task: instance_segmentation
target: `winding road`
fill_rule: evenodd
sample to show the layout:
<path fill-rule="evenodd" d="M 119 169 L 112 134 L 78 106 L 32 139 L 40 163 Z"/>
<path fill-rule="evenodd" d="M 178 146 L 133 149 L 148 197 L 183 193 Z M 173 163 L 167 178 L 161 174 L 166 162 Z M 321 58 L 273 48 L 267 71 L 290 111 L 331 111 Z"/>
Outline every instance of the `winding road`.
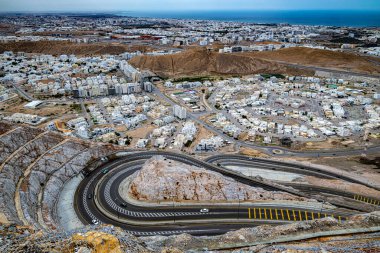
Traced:
<path fill-rule="evenodd" d="M 200 167 L 223 174 L 245 184 L 256 187 L 260 187 L 269 191 L 281 191 L 304 197 L 309 197 L 311 192 L 318 193 L 322 192 L 321 188 L 315 187 L 308 188 L 296 187 L 291 188 L 287 185 L 283 185 L 252 177 L 248 177 L 220 166 L 227 162 L 243 163 L 249 166 L 258 166 L 263 168 L 297 172 L 301 174 L 312 175 L 324 178 L 339 178 L 343 180 L 353 180 L 349 178 L 343 178 L 339 175 L 288 164 L 274 163 L 268 160 L 252 160 L 252 158 L 242 156 L 230 157 L 211 157 L 203 161 L 178 153 L 154 151 L 146 152 L 131 152 L 111 160 L 92 170 L 84 170 L 85 176 L 75 194 L 75 209 L 78 216 L 84 224 L 101 223 L 112 224 L 123 228 L 127 231 L 138 236 L 151 235 L 164 235 L 184 233 L 189 233 L 195 235 L 205 235 L 220 234 L 243 227 L 249 227 L 264 224 L 283 224 L 303 220 L 310 220 L 322 217 L 333 216 L 342 222 L 349 216 L 363 211 L 360 206 L 372 206 L 377 209 L 376 203 L 380 204 L 379 200 L 371 199 L 371 203 L 357 199 L 349 194 L 331 189 L 324 189 L 328 194 L 339 196 L 345 199 L 345 204 L 329 202 L 338 208 L 332 209 L 327 207 L 322 198 L 310 205 L 279 202 L 250 202 L 237 200 L 236 203 L 182 204 L 173 200 L 169 200 L 159 203 L 146 203 L 131 201 L 122 197 L 119 192 L 120 184 L 141 168 L 145 161 L 155 155 L 161 155 L 168 159 Z M 209 212 L 199 212 L 204 208 L 208 208 Z M 219 166 L 212 163 L 220 163 Z"/>

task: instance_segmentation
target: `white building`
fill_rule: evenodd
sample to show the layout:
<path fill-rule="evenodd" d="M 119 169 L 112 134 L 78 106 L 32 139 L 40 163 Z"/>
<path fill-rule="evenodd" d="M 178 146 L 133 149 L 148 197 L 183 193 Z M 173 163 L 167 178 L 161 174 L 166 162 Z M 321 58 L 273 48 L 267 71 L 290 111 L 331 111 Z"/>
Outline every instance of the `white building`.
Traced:
<path fill-rule="evenodd" d="M 183 120 L 187 118 L 187 112 L 185 107 L 182 107 L 178 105 L 175 105 L 173 108 L 173 115 L 178 118 Z"/>
<path fill-rule="evenodd" d="M 149 140 L 147 139 L 139 139 L 136 144 L 136 147 L 139 148 L 145 148 L 148 143 Z"/>
<path fill-rule="evenodd" d="M 43 101 L 37 100 L 30 102 L 23 106 L 26 108 L 33 109 L 35 109 L 43 103 Z"/>

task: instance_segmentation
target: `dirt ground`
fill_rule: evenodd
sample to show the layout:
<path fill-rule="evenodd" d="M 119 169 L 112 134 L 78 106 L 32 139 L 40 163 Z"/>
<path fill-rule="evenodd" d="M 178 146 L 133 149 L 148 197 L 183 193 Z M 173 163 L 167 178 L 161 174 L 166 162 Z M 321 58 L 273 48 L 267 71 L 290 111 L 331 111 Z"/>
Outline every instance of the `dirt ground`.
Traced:
<path fill-rule="evenodd" d="M 268 158 L 269 157 L 268 155 L 261 152 L 260 151 L 249 148 L 241 147 L 243 148 L 241 148 L 239 153 L 243 155 L 254 157 Z"/>
<path fill-rule="evenodd" d="M 1 112 L 8 113 L 21 113 L 37 115 L 45 117 L 54 117 L 54 118 L 69 114 L 74 114 L 80 112 L 69 105 L 55 104 L 45 104 L 35 109 L 29 109 L 24 107 L 28 102 L 25 101 L 19 98 L 11 102 L 3 103 L 0 107 Z"/>
<path fill-rule="evenodd" d="M 190 146 L 191 147 L 184 147 L 184 151 L 190 153 L 192 153 L 197 145 L 201 139 L 205 139 L 209 138 L 213 136 L 213 133 L 212 133 L 203 127 L 199 125 L 196 125 L 198 131 L 194 139 L 194 140 Z"/>
<path fill-rule="evenodd" d="M 363 139 L 364 138 L 352 136 L 354 137 L 347 138 L 333 137 L 328 139 L 324 141 L 310 142 L 303 142 L 297 143 L 292 146 L 295 150 L 311 150 L 332 149 L 341 149 L 356 148 L 375 145 L 379 144 L 380 140 L 379 138 L 369 138 L 368 142 L 363 140 Z"/>
<path fill-rule="evenodd" d="M 131 148 L 135 148 L 137 141 L 142 138 L 147 138 L 147 135 L 153 131 L 156 127 L 150 124 L 144 124 L 144 126 L 138 128 L 133 130 L 127 131 L 124 133 L 130 137 L 132 137 L 131 145 L 130 146 Z"/>

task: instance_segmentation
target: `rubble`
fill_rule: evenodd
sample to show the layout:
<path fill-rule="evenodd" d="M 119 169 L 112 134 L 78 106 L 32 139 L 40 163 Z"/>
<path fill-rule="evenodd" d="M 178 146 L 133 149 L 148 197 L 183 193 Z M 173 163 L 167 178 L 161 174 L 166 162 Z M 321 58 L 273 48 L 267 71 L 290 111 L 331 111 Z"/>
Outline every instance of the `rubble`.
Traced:
<path fill-rule="evenodd" d="M 118 239 L 114 236 L 101 232 L 94 231 L 90 231 L 85 234 L 78 233 L 73 235 L 72 238 L 74 244 L 85 243 L 89 245 L 91 249 L 93 249 L 95 252 L 102 253 L 110 252 L 115 253 L 120 253 L 122 252 L 120 244 Z M 86 249 L 83 246 L 83 250 Z"/>
<path fill-rule="evenodd" d="M 365 241 L 359 237 L 362 235 L 351 231 L 371 228 L 376 229 L 380 224 L 380 212 L 372 212 L 374 213 L 353 216 L 344 223 L 340 223 L 333 218 L 326 218 L 318 220 L 297 222 L 291 224 L 276 226 L 267 225 L 231 231 L 224 235 L 196 237 L 186 234 L 167 236 L 136 237 L 121 229 L 113 226 L 88 226 L 82 229 L 62 233 L 56 232 L 46 232 L 23 226 L 7 225 L 0 225 L 0 250 L 4 252 L 130 252 L 197 252 L 217 249 L 215 252 L 262 252 L 295 252 L 289 251 L 298 247 L 314 248 L 314 252 L 323 252 L 323 248 L 330 247 L 335 252 L 355 252 L 359 244 L 362 250 L 379 248 L 379 242 L 368 233 L 364 233 Z M 329 232 L 329 236 L 317 241 L 313 239 L 321 232 Z M 309 239 L 294 241 L 299 235 Z M 271 241 L 277 241 L 280 243 L 267 243 Z M 334 233 L 341 234 L 338 238 Z M 349 235 L 342 236 L 350 231 Z M 365 252 L 378 252 L 369 250 Z M 242 245 L 253 245 L 243 247 Z M 333 244 L 334 240 L 338 244 Z"/>
<path fill-rule="evenodd" d="M 144 243 L 139 239 L 127 233 L 121 229 L 110 226 L 87 227 L 83 229 L 63 233 L 57 232 L 51 232 L 35 231 L 29 227 L 17 226 L 12 225 L 8 226 L 2 226 L 0 234 L 0 249 L 4 252 L 78 252 L 85 253 L 90 252 L 95 253 L 118 253 L 125 252 L 132 253 L 139 252 L 143 253 L 154 252 L 145 247 Z"/>

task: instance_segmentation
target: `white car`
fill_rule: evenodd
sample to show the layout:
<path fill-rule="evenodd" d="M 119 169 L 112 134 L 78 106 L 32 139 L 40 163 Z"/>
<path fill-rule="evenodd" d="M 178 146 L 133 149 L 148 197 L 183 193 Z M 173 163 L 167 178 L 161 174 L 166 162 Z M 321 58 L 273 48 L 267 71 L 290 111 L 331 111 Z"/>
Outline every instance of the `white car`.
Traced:
<path fill-rule="evenodd" d="M 208 213 L 209 211 L 209 209 L 205 208 L 204 208 L 199 211 L 202 213 Z"/>
<path fill-rule="evenodd" d="M 94 225 L 98 225 L 99 223 L 100 222 L 96 219 L 93 219 L 92 222 Z"/>

